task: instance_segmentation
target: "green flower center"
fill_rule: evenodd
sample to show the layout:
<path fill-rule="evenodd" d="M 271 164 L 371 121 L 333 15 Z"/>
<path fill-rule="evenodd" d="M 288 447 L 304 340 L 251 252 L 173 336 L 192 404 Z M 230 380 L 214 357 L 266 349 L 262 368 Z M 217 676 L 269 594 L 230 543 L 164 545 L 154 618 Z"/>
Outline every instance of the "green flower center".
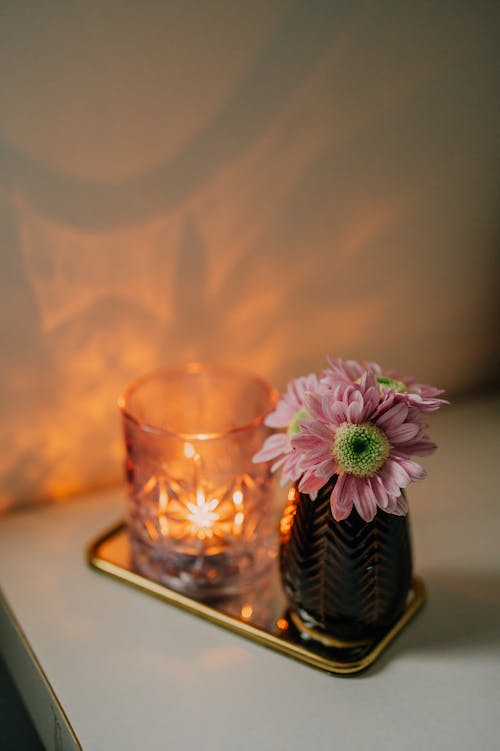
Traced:
<path fill-rule="evenodd" d="M 386 390 L 391 389 L 399 393 L 407 393 L 408 390 L 405 384 L 399 380 L 384 376 L 376 376 L 376 379 L 380 386 L 381 390 Z"/>
<path fill-rule="evenodd" d="M 390 445 L 386 436 L 378 427 L 371 423 L 352 424 L 344 423 L 337 428 L 333 448 L 333 454 L 338 466 L 341 471 L 360 477 L 368 477 L 374 475 L 390 454 Z"/>
<path fill-rule="evenodd" d="M 287 432 L 290 437 L 299 434 L 301 431 L 300 427 L 298 424 L 300 420 L 308 418 L 309 416 L 306 410 L 300 409 L 294 416 L 291 421 L 288 428 Z"/>

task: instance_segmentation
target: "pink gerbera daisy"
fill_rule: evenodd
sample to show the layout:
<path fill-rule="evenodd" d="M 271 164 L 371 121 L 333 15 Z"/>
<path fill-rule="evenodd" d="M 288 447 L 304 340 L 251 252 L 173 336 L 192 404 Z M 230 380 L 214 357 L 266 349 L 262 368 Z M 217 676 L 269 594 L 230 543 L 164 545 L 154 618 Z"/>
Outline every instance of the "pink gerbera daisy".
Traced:
<path fill-rule="evenodd" d="M 253 462 L 259 462 L 277 459 L 272 466 L 273 472 L 281 467 L 281 484 L 284 485 L 288 483 L 297 481 L 302 475 L 303 471 L 300 465 L 300 454 L 291 446 L 291 437 L 300 432 L 299 421 L 309 416 L 304 407 L 305 393 L 319 391 L 319 382 L 317 376 L 311 373 L 307 376 L 300 377 L 292 380 L 288 385 L 287 390 L 278 403 L 275 410 L 265 417 L 265 424 L 270 427 L 286 429 L 286 432 L 276 433 L 267 438 L 261 450 L 254 455 Z"/>
<path fill-rule="evenodd" d="M 327 358 L 330 368 L 324 371 L 321 381 L 322 386 L 328 388 L 333 386 L 340 381 L 346 383 L 356 383 L 366 371 L 373 373 L 382 391 L 393 391 L 398 394 L 400 399 L 424 412 L 435 411 L 448 401 L 436 397 L 444 391 L 427 384 L 417 383 L 414 377 L 401 377 L 394 371 L 388 371 L 384 372 L 378 363 L 365 361 L 362 364 L 354 360 L 344 360 L 328 356 Z"/>
<path fill-rule="evenodd" d="M 299 420 L 300 432 L 292 436 L 291 443 L 299 455 L 297 462 L 303 473 L 298 490 L 308 493 L 316 493 L 332 475 L 338 475 L 330 500 L 334 518 L 339 521 L 348 517 L 353 507 L 366 522 L 373 520 L 379 508 L 389 513 L 405 515 L 408 509 L 402 490 L 413 481 L 423 479 L 426 471 L 409 457 L 413 454 L 429 453 L 436 447 L 425 438 L 425 427 L 420 418 L 420 410 L 399 398 L 394 389 L 382 394 L 376 376 L 372 371 L 365 370 L 357 383 L 337 382 L 323 393 L 310 393 L 305 397 L 304 406 L 309 418 Z"/>

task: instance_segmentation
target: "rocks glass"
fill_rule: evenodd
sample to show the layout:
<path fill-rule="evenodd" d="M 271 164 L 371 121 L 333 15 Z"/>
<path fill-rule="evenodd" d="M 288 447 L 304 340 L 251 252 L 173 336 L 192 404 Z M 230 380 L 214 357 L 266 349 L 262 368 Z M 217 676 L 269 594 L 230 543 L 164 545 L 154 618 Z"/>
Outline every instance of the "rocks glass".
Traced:
<path fill-rule="evenodd" d="M 191 364 L 180 368 L 158 371 L 135 381 L 120 399 L 126 445 L 126 472 L 129 495 L 127 519 L 133 566 L 141 574 L 185 594 L 205 600 L 219 599 L 252 589 L 269 570 L 277 553 L 277 523 L 273 499 L 273 484 L 269 464 L 253 464 L 252 458 L 271 431 L 264 424 L 264 417 L 275 407 L 278 395 L 265 381 L 248 373 L 229 368 L 200 364 Z"/>

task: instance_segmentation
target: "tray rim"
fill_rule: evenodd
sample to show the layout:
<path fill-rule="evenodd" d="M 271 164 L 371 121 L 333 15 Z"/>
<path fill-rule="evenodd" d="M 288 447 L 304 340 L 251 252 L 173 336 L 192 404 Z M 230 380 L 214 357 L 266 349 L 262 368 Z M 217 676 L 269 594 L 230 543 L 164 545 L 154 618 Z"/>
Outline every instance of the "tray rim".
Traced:
<path fill-rule="evenodd" d="M 426 599 L 426 589 L 424 581 L 418 576 L 413 577 L 413 585 L 404 611 L 398 620 L 374 644 L 368 653 L 357 660 L 345 662 L 328 658 L 314 651 L 307 646 L 282 639 L 277 635 L 227 614 L 207 604 L 162 585 L 101 556 L 99 552 L 102 545 L 126 530 L 126 522 L 122 519 L 102 532 L 89 543 L 86 550 L 86 559 L 90 567 L 100 572 L 183 610 L 287 656 L 333 675 L 352 675 L 365 670 L 372 665 L 423 606 Z"/>

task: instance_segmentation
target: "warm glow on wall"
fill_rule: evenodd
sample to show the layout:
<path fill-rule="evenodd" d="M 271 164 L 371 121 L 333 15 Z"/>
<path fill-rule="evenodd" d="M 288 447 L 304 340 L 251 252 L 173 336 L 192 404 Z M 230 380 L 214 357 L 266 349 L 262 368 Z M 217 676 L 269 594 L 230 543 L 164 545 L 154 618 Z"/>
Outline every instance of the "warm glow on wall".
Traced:
<path fill-rule="evenodd" d="M 123 10 L 122 3 L 28 3 L 7 3 L 0 26 L 0 306 L 3 435 L 0 439 L 0 508 L 79 492 L 120 480 L 120 446 L 114 406 L 117 392 L 139 372 L 193 360 L 230 363 L 265 375 L 280 387 L 297 373 L 319 369 L 325 349 L 343 357 L 370 357 L 456 391 L 496 379 L 497 223 L 495 153 L 497 72 L 490 66 L 496 46 L 489 4 L 470 4 L 458 13 L 423 11 L 418 4 L 395 12 L 393 7 L 332 3 L 310 8 L 299 2 L 181 4 L 152 3 Z"/>

